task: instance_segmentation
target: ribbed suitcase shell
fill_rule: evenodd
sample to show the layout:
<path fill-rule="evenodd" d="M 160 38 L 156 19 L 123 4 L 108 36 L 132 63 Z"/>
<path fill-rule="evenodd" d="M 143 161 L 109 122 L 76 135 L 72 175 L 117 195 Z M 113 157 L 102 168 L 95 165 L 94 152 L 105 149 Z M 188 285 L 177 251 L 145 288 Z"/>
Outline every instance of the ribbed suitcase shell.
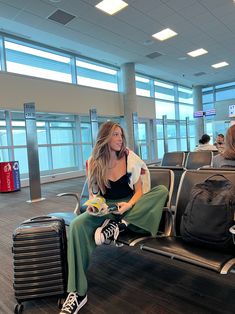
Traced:
<path fill-rule="evenodd" d="M 66 292 L 67 269 L 66 234 L 64 220 L 56 217 L 42 216 L 44 217 L 37 217 L 24 221 L 15 231 L 13 235 L 13 245 L 14 283 L 15 296 L 18 303 L 35 298 L 40 298 L 50 296 L 64 296 Z"/>

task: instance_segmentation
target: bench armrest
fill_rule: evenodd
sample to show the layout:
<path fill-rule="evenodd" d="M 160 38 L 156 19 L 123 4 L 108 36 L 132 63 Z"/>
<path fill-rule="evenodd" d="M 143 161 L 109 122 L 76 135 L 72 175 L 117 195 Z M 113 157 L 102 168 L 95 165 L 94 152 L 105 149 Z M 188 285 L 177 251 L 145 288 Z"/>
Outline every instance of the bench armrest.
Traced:
<path fill-rule="evenodd" d="M 80 198 L 78 194 L 77 193 L 67 192 L 65 193 L 60 193 L 55 196 L 59 197 L 68 196 L 73 196 L 76 200 L 76 204 L 74 209 L 73 212 L 78 215 L 79 213 L 80 215 Z"/>
<path fill-rule="evenodd" d="M 164 234 L 162 235 L 167 236 L 171 236 L 173 235 L 174 225 L 174 220 L 173 213 L 171 209 L 167 207 L 164 207 L 163 209 L 163 213 L 165 217 L 165 223 Z"/>

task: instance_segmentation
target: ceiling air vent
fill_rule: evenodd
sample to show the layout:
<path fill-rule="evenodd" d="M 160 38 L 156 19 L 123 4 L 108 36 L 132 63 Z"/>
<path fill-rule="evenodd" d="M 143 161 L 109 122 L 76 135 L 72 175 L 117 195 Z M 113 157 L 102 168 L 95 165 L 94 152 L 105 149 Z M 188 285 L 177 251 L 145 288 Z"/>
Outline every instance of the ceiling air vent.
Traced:
<path fill-rule="evenodd" d="M 47 18 L 63 25 L 65 25 L 71 21 L 71 20 L 75 18 L 75 16 L 68 13 L 59 9 L 57 10 Z"/>
<path fill-rule="evenodd" d="M 154 59 L 158 57 L 162 56 L 162 54 L 158 52 L 154 52 L 145 56 L 150 59 Z"/>
<path fill-rule="evenodd" d="M 194 76 L 198 77 L 199 76 L 205 75 L 207 73 L 203 72 L 197 72 L 199 73 L 195 73 Z"/>

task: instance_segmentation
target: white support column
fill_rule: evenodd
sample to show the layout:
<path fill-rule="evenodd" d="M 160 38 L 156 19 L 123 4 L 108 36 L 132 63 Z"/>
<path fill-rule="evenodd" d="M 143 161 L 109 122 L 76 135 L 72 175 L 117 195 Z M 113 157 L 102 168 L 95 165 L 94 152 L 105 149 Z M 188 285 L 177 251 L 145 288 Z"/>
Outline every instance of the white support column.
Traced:
<path fill-rule="evenodd" d="M 127 133 L 127 137 L 128 145 L 131 149 L 135 148 L 137 143 L 135 143 L 133 128 L 133 118 L 132 113 L 137 111 L 136 89 L 135 76 L 135 67 L 134 63 L 126 63 L 121 66 L 122 77 L 123 85 L 123 91 L 124 113 L 124 117 L 127 128 L 126 133 Z"/>
<path fill-rule="evenodd" d="M 193 89 L 193 100 L 195 111 L 201 111 L 203 110 L 202 97 L 202 86 L 194 86 Z M 197 144 L 198 142 L 198 141 L 204 133 L 204 116 L 203 118 L 199 118 L 195 119 L 195 140 Z"/>

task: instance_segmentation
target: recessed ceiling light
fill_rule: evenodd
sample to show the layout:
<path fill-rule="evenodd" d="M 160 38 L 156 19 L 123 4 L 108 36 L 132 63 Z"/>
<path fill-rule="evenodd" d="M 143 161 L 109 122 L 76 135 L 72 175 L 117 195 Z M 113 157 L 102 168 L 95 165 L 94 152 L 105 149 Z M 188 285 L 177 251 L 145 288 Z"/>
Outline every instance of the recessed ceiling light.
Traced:
<path fill-rule="evenodd" d="M 159 32 L 152 35 L 152 37 L 153 37 L 161 41 L 163 41 L 172 37 L 176 36 L 177 34 L 177 33 L 169 28 L 167 28 Z"/>
<path fill-rule="evenodd" d="M 218 68 L 230 65 L 226 62 L 221 62 L 216 64 L 210 65 L 214 68 Z"/>
<path fill-rule="evenodd" d="M 115 14 L 116 13 L 124 8 L 129 5 L 127 3 L 121 0 L 103 0 L 95 6 L 97 8 L 111 15 Z"/>
<path fill-rule="evenodd" d="M 195 50 L 187 53 L 189 56 L 194 57 L 200 56 L 208 53 L 208 51 L 202 48 Z"/>

